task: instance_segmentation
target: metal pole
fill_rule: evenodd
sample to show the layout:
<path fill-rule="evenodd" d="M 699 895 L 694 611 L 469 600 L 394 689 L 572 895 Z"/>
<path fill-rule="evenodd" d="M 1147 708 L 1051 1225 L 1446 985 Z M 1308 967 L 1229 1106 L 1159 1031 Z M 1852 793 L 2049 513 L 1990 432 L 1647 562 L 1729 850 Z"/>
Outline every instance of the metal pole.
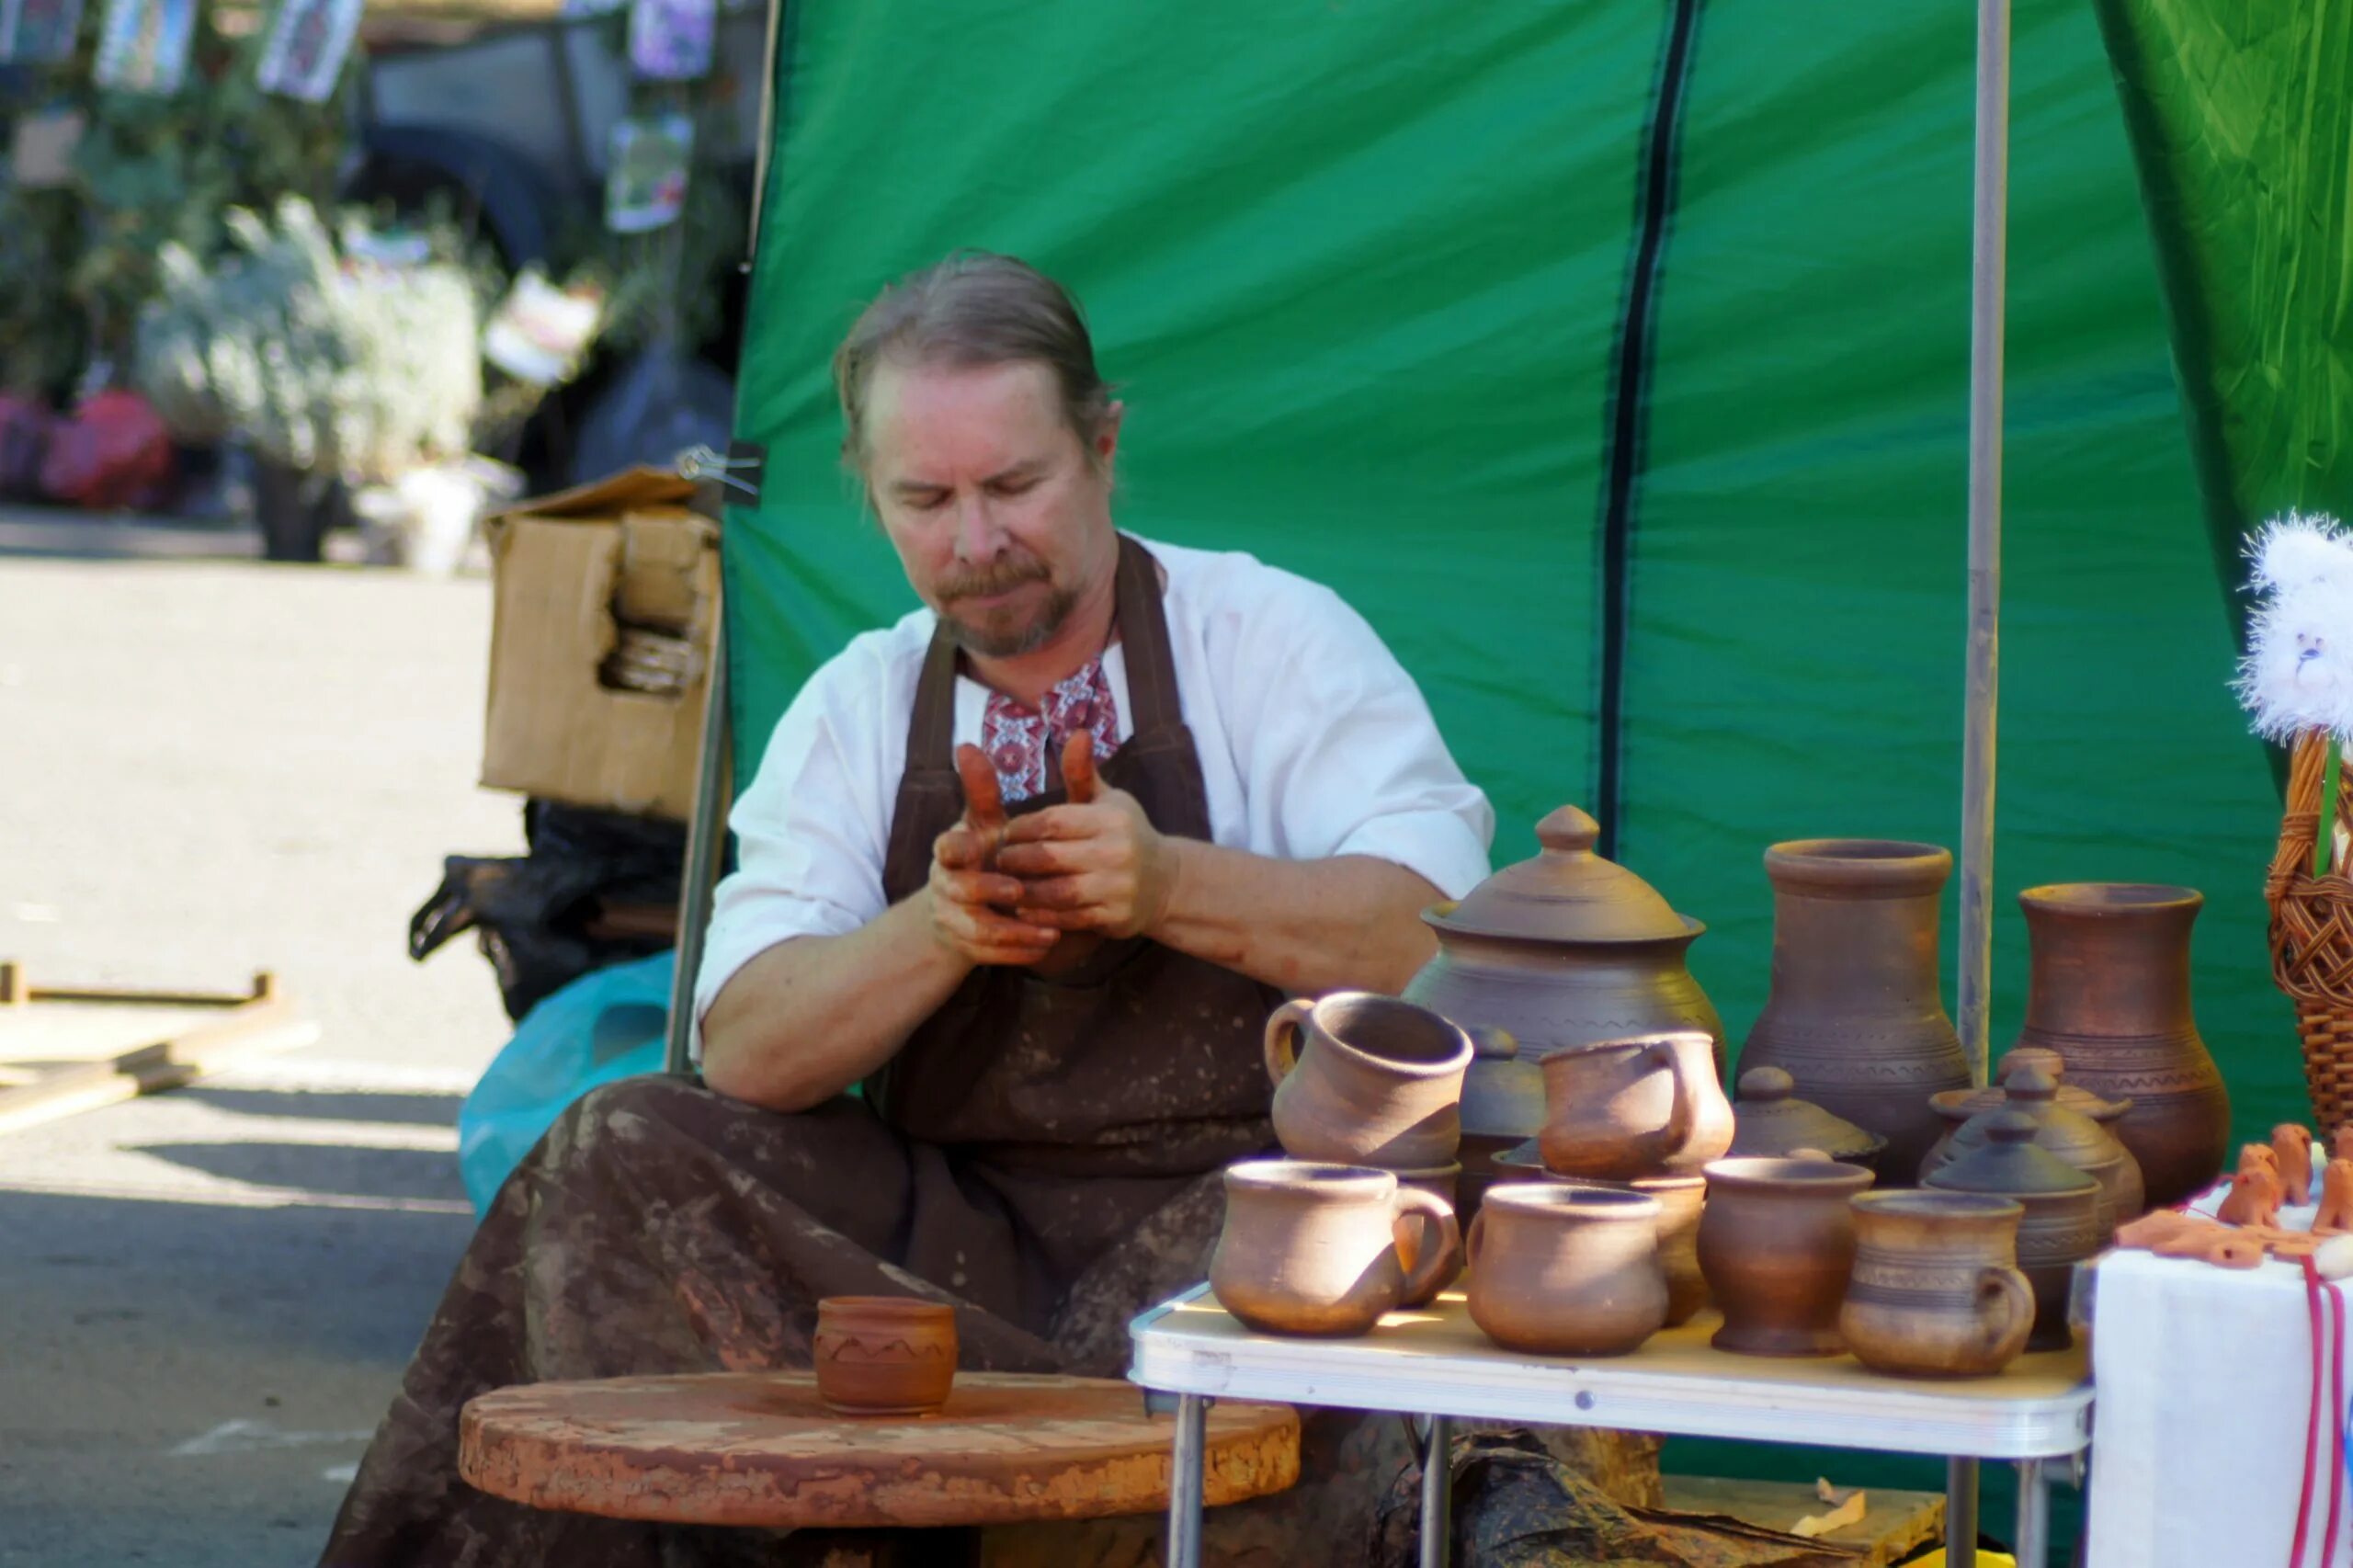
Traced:
<path fill-rule="evenodd" d="M 2048 1568 L 2048 1497 L 2044 1461 L 2038 1458 L 2017 1461 L 2018 1486 L 2015 1558 L 2018 1568 Z"/>
<path fill-rule="evenodd" d="M 1979 1461 L 1975 1458 L 1951 1457 L 1948 1462 L 1946 1522 L 1947 1568 L 1975 1568 L 1978 1530 Z"/>
<path fill-rule="evenodd" d="M 1169 1503 L 1167 1561 L 1171 1568 L 1199 1568 L 1202 1542 L 1203 1480 L 1206 1402 L 1202 1395 L 1180 1394 L 1176 1405 Z"/>
<path fill-rule="evenodd" d="M 694 994 L 725 838 L 723 781 L 728 778 L 727 751 L 731 744 L 726 620 L 722 605 L 713 639 L 712 660 L 703 719 L 699 771 L 687 847 L 667 1024 L 665 1071 L 675 1076 L 688 1073 Z"/>
<path fill-rule="evenodd" d="M 1428 1417 L 1428 1430 L 1424 1448 L 1421 1503 L 1419 1568 L 1447 1568 L 1450 1556 L 1451 1517 L 1451 1464 L 1450 1419 L 1441 1414 Z"/>
<path fill-rule="evenodd" d="M 1986 1082 L 1988 1062 L 1998 659 L 2009 39 L 2009 0 L 1978 0 L 1978 26 L 1968 506 L 1968 604 L 1957 1019 L 1976 1083 Z"/>

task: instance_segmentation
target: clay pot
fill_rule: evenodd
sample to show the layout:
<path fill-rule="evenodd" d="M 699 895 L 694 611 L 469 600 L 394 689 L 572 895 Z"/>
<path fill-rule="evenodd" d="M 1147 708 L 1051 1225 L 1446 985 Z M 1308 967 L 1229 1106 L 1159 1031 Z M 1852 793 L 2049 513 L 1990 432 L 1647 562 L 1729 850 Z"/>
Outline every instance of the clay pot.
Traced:
<path fill-rule="evenodd" d="M 2154 885 L 2081 883 L 2032 888 L 2019 894 L 2030 936 L 2031 971 L 2021 1043 L 2053 1050 L 2064 1059 L 2067 1079 L 2097 1096 L 2131 1099 L 2112 1131 L 2140 1164 L 2149 1205 L 2166 1208 L 2185 1200 L 2214 1181 L 2229 1153 L 2230 1108 L 2222 1075 L 2199 1034 L 2190 999 L 2190 936 L 2203 896 L 2192 889 Z"/>
<path fill-rule="evenodd" d="M 2093 1178 L 2100 1187 L 2100 1222 L 2103 1238 L 2110 1236 L 2117 1226 L 2136 1218 L 2146 1207 L 2139 1167 L 2129 1153 L 2107 1128 L 2088 1116 L 2060 1102 L 2057 1081 L 2042 1068 L 2040 1051 L 2021 1063 L 2016 1051 L 2006 1059 L 2005 1103 L 1970 1119 L 1939 1143 L 1924 1163 L 1920 1174 L 1923 1182 L 1954 1159 L 1985 1144 L 1991 1119 L 2006 1109 L 2032 1116 L 2037 1125 L 2035 1144 Z"/>
<path fill-rule="evenodd" d="M 820 1299 L 813 1346 L 813 1366 L 818 1394 L 829 1409 L 845 1415 L 901 1415 L 927 1414 L 945 1405 L 952 1386 L 959 1353 L 953 1309 L 947 1304 L 904 1297 L 848 1296 Z"/>
<path fill-rule="evenodd" d="M 1669 1298 L 1655 1241 L 1663 1207 L 1656 1199 L 1638 1193 L 1591 1187 L 1529 1183 L 1492 1189 L 1468 1236 L 1470 1316 L 1489 1337 L 1508 1348 L 1534 1354 L 1600 1356 L 1624 1354 L 1637 1347 L 1665 1322 Z"/>
<path fill-rule="evenodd" d="M 1697 1234 L 1704 1209 L 1707 1184 L 1704 1176 L 1653 1176 L 1620 1183 L 1561 1176 L 1547 1170 L 1533 1139 L 1495 1157 L 1498 1182 L 1539 1181 L 1610 1190 L 1628 1190 L 1656 1198 L 1662 1205 L 1657 1244 L 1669 1293 L 1667 1326 L 1677 1326 L 1689 1320 L 1708 1301 L 1708 1290 L 1697 1259 Z"/>
<path fill-rule="evenodd" d="M 1458 1228 L 1470 1222 L 1456 1199 L 1461 1187 L 1461 1165 L 1459 1162 L 1435 1167 L 1392 1171 L 1401 1188 L 1423 1192 L 1446 1203 L 1456 1213 Z M 1459 1256 L 1454 1266 L 1433 1276 L 1429 1283 L 1401 1301 L 1400 1306 L 1412 1308 L 1427 1305 L 1460 1276 L 1462 1265 Z"/>
<path fill-rule="evenodd" d="M 1265 1032 L 1266 1064 L 1275 1085 L 1272 1111 L 1274 1129 L 1285 1151 L 1295 1159 L 1424 1169 L 1454 1162 L 1460 1141 L 1459 1102 L 1472 1045 L 1461 1030 L 1423 1006 L 1370 993 L 1341 991 L 1316 1000 L 1288 1001 L 1271 1015 Z"/>
<path fill-rule="evenodd" d="M 1764 858 L 1775 897 L 1775 932 L 1769 996 L 1743 1049 L 1742 1068 L 1778 1067 L 1790 1074 L 1798 1096 L 1888 1141 L 1881 1163 L 1891 1172 L 1914 1172 L 1942 1129 L 1927 1097 L 1938 1091 L 1972 1086 L 1970 1067 L 1941 1001 L 1938 940 L 1939 897 L 1951 868 L 1950 853 L 1931 844 L 1825 838 L 1775 845 Z"/>
<path fill-rule="evenodd" d="M 1438 1278 L 1460 1267 L 1461 1240 L 1451 1209 L 1426 1192 L 1400 1187 L 1394 1174 L 1372 1168 L 1284 1160 L 1237 1163 L 1224 1172 L 1227 1212 L 1211 1263 L 1209 1281 L 1220 1303 L 1245 1325 L 1268 1333 L 1337 1336 L 1362 1334 L 1392 1309 L 1436 1294 Z"/>
<path fill-rule="evenodd" d="M 2038 1047 L 2015 1046 L 1996 1063 L 1988 1085 L 1975 1089 L 1941 1091 L 1930 1096 L 1931 1106 L 1947 1124 L 1945 1132 L 1923 1161 L 1922 1172 L 1941 1166 L 1949 1159 L 1953 1131 L 1978 1115 L 2005 1108 L 2008 1102 L 2005 1083 L 2010 1073 L 2030 1066 L 2052 1077 L 2059 1085 L 2056 1102 L 2063 1108 L 2081 1114 L 2112 1132 L 2115 1122 L 2130 1108 L 2130 1101 L 2110 1101 L 2093 1095 L 2066 1080 L 2064 1060 L 2055 1051 Z M 2131 1163 L 2132 1180 L 2139 1181 L 2139 1164 Z"/>
<path fill-rule="evenodd" d="M 2024 1209 L 2016 1245 L 2018 1262 L 2034 1289 L 2038 1312 L 2027 1347 L 2035 1350 L 2065 1349 L 2072 1342 L 2066 1313 L 2075 1264 L 2097 1254 L 2105 1244 L 2099 1187 L 2095 1179 L 2034 1144 L 2039 1127 L 2032 1115 L 2006 1108 L 1993 1115 L 1986 1122 L 1987 1142 L 1950 1162 L 1926 1181 L 1928 1187 L 1949 1191 L 1989 1194 L 2017 1199 Z"/>
<path fill-rule="evenodd" d="M 1725 1321 L 1711 1341 L 1717 1348 L 1745 1354 L 1783 1357 L 1835 1355 L 1844 1346 L 1837 1329 L 1839 1310 L 1855 1256 L 1855 1223 L 1847 1199 L 1872 1185 L 1873 1174 L 1858 1166 L 1811 1158 L 1737 1158 L 1716 1161 L 1708 1166 L 1706 1204 L 1698 1236 L 1698 1262 Z"/>
<path fill-rule="evenodd" d="M 2018 1202 L 1993 1196 L 1935 1191 L 1893 1190 L 1860 1194 L 1850 1199 L 1857 1228 L 1857 1252 L 1839 1320 L 1839 1331 L 1856 1358 L 1875 1370 L 1908 1376 L 1968 1377 L 1997 1373 L 2023 1349 L 2037 1315 L 2032 1287 L 2016 1265 L 2016 1237 L 2025 1210 Z"/>
<path fill-rule="evenodd" d="M 1876 1171 L 1876 1159 L 1886 1147 L 1885 1139 L 1850 1123 L 1807 1101 L 1794 1097 L 1795 1085 L 1788 1072 L 1775 1066 L 1751 1067 L 1740 1076 L 1730 1155 L 1746 1157 L 1787 1157 L 1808 1152 Z"/>
<path fill-rule="evenodd" d="M 1677 1031 L 1559 1051 L 1541 1063 L 1548 1115 L 1537 1139 L 1548 1168 L 1561 1175 L 1618 1180 L 1661 1174 L 1692 1174 L 1725 1152 L 1733 1136 L 1733 1112 L 1715 1075 L 1711 1038 L 1702 1031 Z"/>
<path fill-rule="evenodd" d="M 1546 1117 L 1540 1062 L 1556 1051 L 1663 1031 L 1698 1029 L 1711 1036 L 1722 1080 L 1722 1021 L 1686 966 L 1687 949 L 1706 927 L 1674 912 L 1664 898 L 1631 872 L 1593 853 L 1598 824 L 1574 806 L 1563 806 L 1537 825 L 1540 855 L 1501 869 L 1459 902 L 1435 904 L 1422 917 L 1437 932 L 1440 949 L 1402 993 L 1470 1031 L 1479 1050 L 1465 1079 L 1461 1113 L 1466 1168 L 1482 1177 L 1491 1155 L 1538 1132 Z"/>

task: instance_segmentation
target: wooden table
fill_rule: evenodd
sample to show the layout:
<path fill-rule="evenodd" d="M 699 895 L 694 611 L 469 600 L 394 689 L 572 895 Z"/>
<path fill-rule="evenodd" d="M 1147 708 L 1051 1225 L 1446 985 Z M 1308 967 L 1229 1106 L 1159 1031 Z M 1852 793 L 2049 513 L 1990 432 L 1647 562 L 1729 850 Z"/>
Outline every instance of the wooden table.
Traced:
<path fill-rule="evenodd" d="M 1169 1505 L 1175 1421 L 1146 1414 L 1142 1394 L 1122 1381 L 962 1372 L 944 1410 L 921 1417 L 841 1417 L 821 1405 L 809 1373 L 776 1371 L 552 1382 L 499 1390 L 469 1402 L 460 1418 L 460 1471 L 475 1488 L 535 1507 L 661 1522 L 774 1528 L 938 1527 L 1099 1517 L 1161 1511 Z M 1299 1418 L 1287 1405 L 1222 1403 L 1207 1418 L 1201 1495 L 1212 1506 L 1285 1490 L 1299 1478 Z"/>

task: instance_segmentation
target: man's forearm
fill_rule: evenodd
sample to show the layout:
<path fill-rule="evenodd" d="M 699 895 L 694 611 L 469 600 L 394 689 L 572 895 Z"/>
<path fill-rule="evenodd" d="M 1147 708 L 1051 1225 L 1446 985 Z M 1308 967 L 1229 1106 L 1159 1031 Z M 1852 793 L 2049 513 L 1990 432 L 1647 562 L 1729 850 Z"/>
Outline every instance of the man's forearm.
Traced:
<path fill-rule="evenodd" d="M 1168 839 L 1177 868 L 1166 910 L 1149 935 L 1167 945 L 1294 994 L 1318 994 L 1344 988 L 1397 993 L 1436 951 L 1436 936 L 1417 916 L 1421 910 L 1444 896 L 1426 879 L 1392 862 L 1362 855 L 1304 862 L 1274 859 L 1194 840 Z"/>
<path fill-rule="evenodd" d="M 807 1108 L 840 1093 L 886 1062 L 960 984 L 972 965 L 935 940 L 925 891 L 919 891 L 856 931 L 835 937 L 803 937 L 770 948 L 749 961 L 723 987 L 703 1021 L 703 1074 L 712 1087 L 741 1099 L 785 1112 Z"/>

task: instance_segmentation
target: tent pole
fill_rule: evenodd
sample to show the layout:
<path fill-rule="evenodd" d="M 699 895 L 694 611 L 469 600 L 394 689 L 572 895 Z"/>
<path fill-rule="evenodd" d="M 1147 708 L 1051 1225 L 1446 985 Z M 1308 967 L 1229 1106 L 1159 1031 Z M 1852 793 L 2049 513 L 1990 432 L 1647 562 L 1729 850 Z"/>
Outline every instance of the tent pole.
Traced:
<path fill-rule="evenodd" d="M 2009 0 L 1978 0 L 1968 506 L 1968 614 L 1962 798 L 1958 993 L 1958 1030 L 1977 1083 L 1986 1082 L 1988 1062 L 1997 701 L 2010 16 Z"/>
<path fill-rule="evenodd" d="M 726 838 L 732 729 L 726 616 L 722 606 L 713 639 L 710 672 L 701 733 L 699 775 L 683 872 L 675 971 L 665 1028 L 665 1073 L 676 1077 L 689 1072 L 693 1000 Z"/>

